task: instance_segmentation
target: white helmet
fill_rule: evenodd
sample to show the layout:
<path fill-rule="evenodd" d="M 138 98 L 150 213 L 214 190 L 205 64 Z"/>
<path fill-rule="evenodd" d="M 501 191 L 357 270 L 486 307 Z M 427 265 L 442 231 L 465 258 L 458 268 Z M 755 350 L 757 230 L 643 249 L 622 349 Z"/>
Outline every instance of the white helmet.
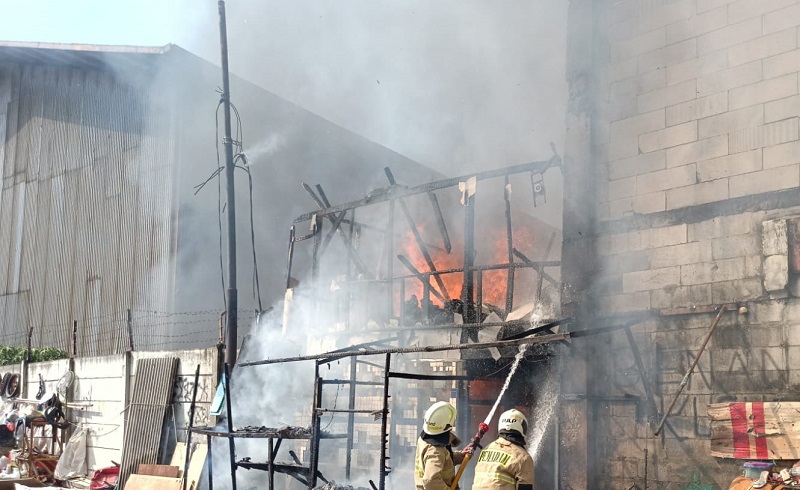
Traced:
<path fill-rule="evenodd" d="M 451 431 L 454 425 L 456 412 L 454 407 L 449 402 L 440 401 L 432 405 L 426 412 L 424 418 L 423 431 L 427 434 L 432 435 L 436 435 Z"/>
<path fill-rule="evenodd" d="M 516 409 L 512 409 L 501 414 L 499 421 L 498 428 L 499 432 L 512 430 L 517 432 L 524 437 L 526 436 L 528 425 L 527 419 L 523 413 Z"/>

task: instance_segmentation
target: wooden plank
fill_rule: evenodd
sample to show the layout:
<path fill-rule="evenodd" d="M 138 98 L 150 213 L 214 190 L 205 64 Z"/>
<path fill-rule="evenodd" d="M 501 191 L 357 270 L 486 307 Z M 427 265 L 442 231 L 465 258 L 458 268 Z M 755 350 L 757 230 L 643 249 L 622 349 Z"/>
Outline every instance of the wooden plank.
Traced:
<path fill-rule="evenodd" d="M 708 408 L 708 414 L 711 420 L 711 456 L 723 458 L 749 459 L 796 460 L 800 458 L 800 402 L 738 402 L 736 403 L 710 404 Z"/>
<path fill-rule="evenodd" d="M 160 476 L 172 478 L 180 478 L 180 470 L 179 466 L 152 464 L 139 464 L 137 471 L 137 474 L 143 475 Z"/>
<path fill-rule="evenodd" d="M 187 489 L 194 489 L 198 488 L 206 459 L 208 448 L 207 444 L 196 443 L 192 443 L 192 451 L 191 449 L 189 468 L 187 474 Z M 176 465 L 182 468 L 185 463 L 185 457 L 186 443 L 178 442 L 172 457 L 171 464 Z"/>
<path fill-rule="evenodd" d="M 159 476 L 132 474 L 127 480 L 124 489 L 127 490 L 181 490 L 182 486 L 182 480 L 179 478 L 172 478 Z"/>

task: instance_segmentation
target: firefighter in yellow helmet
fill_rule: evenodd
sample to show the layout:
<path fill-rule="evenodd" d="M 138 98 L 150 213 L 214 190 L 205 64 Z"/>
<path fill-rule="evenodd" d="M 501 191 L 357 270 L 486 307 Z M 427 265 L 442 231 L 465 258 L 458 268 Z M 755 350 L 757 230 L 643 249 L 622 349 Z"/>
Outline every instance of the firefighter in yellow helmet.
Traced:
<path fill-rule="evenodd" d="M 455 409 L 450 403 L 441 401 L 432 405 L 425 413 L 422 432 L 417 442 L 415 461 L 415 480 L 416 490 L 448 490 L 452 484 L 455 476 L 455 466 L 463 461 L 465 453 L 461 452 L 454 452 L 452 448 L 458 446 L 461 442 L 456 435 L 452 433 L 455 421 Z"/>
<path fill-rule="evenodd" d="M 475 469 L 475 477 L 472 490 L 532 490 L 534 482 L 534 466 L 532 457 L 527 451 L 525 438 L 528 428 L 527 419 L 519 410 L 513 409 L 503 413 L 500 417 L 498 428 L 499 437 L 493 442 L 480 452 Z"/>

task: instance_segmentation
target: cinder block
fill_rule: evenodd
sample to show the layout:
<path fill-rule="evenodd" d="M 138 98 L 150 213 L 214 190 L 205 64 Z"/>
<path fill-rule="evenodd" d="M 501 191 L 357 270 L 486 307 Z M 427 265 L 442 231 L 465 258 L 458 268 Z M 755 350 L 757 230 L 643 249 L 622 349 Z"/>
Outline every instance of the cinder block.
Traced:
<path fill-rule="evenodd" d="M 776 10 L 765 14 L 763 18 L 763 33 L 768 34 L 784 30 L 796 26 L 800 25 L 800 4 L 795 4 L 782 9 Z"/>
<path fill-rule="evenodd" d="M 626 313 L 630 312 L 645 311 L 650 309 L 650 293 L 645 291 L 635 293 L 612 295 L 599 298 L 598 307 L 601 313 L 612 314 Z"/>
<path fill-rule="evenodd" d="M 635 232 L 638 237 L 638 241 L 637 245 L 638 249 L 647 249 L 663 247 L 687 242 L 687 224 L 676 225 L 658 228 L 649 228 Z"/>
<path fill-rule="evenodd" d="M 617 200 L 613 200 L 609 202 L 609 219 L 619 219 L 631 214 L 632 212 L 632 198 L 628 197 L 629 198 L 625 198 Z"/>
<path fill-rule="evenodd" d="M 766 102 L 784 98 L 798 93 L 798 78 L 796 73 L 792 73 L 784 76 L 763 81 L 730 90 L 729 95 L 729 109 L 733 110 Z"/>
<path fill-rule="evenodd" d="M 661 88 L 666 85 L 666 73 L 662 70 L 654 70 L 611 84 L 610 89 L 612 94 L 618 96 L 635 96 Z"/>
<path fill-rule="evenodd" d="M 617 138 L 621 139 L 638 138 L 639 135 L 660 129 L 665 128 L 665 113 L 664 108 L 654 111 L 610 123 L 610 135 L 613 140 Z"/>
<path fill-rule="evenodd" d="M 795 95 L 784 99 L 772 101 L 765 104 L 765 122 L 769 123 L 790 118 L 794 118 L 800 115 L 800 96 Z"/>
<path fill-rule="evenodd" d="M 668 44 L 676 43 L 687 39 L 696 37 L 709 32 L 717 30 L 727 25 L 727 7 L 719 7 L 670 24 L 666 26 L 666 40 Z"/>
<path fill-rule="evenodd" d="M 743 257 L 715 261 L 710 263 L 692 264 L 681 266 L 681 285 L 685 286 L 735 280 L 741 279 L 746 277 L 745 261 Z"/>
<path fill-rule="evenodd" d="M 650 92 L 642 94 L 638 96 L 638 107 L 640 113 L 644 113 L 649 112 L 696 98 L 696 80 L 688 80 L 679 84 L 670 86 Z"/>
<path fill-rule="evenodd" d="M 762 252 L 764 256 L 779 255 L 788 255 L 788 224 L 786 219 L 775 219 L 762 222 L 762 231 L 761 235 L 762 243 Z"/>
<path fill-rule="evenodd" d="M 639 29 L 643 31 L 648 31 L 669 25 L 674 23 L 695 16 L 695 2 L 691 0 L 668 1 L 659 5 L 657 4 L 646 11 L 640 13 L 637 20 Z"/>
<path fill-rule="evenodd" d="M 638 74 L 638 61 L 635 57 L 630 59 L 624 60 L 614 63 L 610 63 L 608 70 L 609 81 L 613 83 L 633 77 Z"/>
<path fill-rule="evenodd" d="M 747 234 L 735 236 L 720 238 L 712 240 L 711 245 L 713 260 L 717 260 L 755 255 L 760 253 L 760 247 L 761 243 L 756 234 Z"/>
<path fill-rule="evenodd" d="M 797 140 L 799 135 L 799 125 L 798 118 L 793 118 L 766 124 L 766 125 L 743 129 L 729 134 L 729 153 L 735 153 L 770 146 L 792 141 Z"/>
<path fill-rule="evenodd" d="M 711 284 L 695 286 L 683 286 L 667 290 L 653 290 L 651 293 L 651 307 L 661 309 L 687 307 L 712 304 Z"/>
<path fill-rule="evenodd" d="M 666 151 L 662 150 L 634 156 L 629 158 L 611 161 L 608 166 L 610 179 L 619 179 L 627 177 L 634 176 L 664 169 L 666 166 Z M 727 137 L 724 137 L 724 143 L 727 150 Z"/>
<path fill-rule="evenodd" d="M 694 242 L 664 247 L 653 249 L 648 251 L 649 261 L 651 267 L 656 268 L 660 268 L 708 262 L 712 262 L 712 254 L 711 243 L 707 241 L 705 242 Z"/>
<path fill-rule="evenodd" d="M 696 169 L 695 164 L 682 166 L 636 176 L 636 194 L 645 194 L 668 189 L 686 186 L 696 183 Z"/>
<path fill-rule="evenodd" d="M 762 61 L 763 65 L 763 77 L 766 79 L 778 77 L 783 75 L 800 71 L 800 50 L 794 50 L 767 58 Z"/>
<path fill-rule="evenodd" d="M 612 132 L 608 147 L 610 160 L 614 160 L 633 157 L 639 153 L 638 142 L 638 137 L 632 136 L 628 136 L 624 137 L 616 136 Z"/>
<path fill-rule="evenodd" d="M 673 44 L 668 45 L 662 48 L 646 53 L 639 55 L 639 72 L 644 73 L 653 70 L 663 71 L 663 68 L 672 64 L 682 62 L 697 57 L 697 44 L 695 38 L 692 38 Z"/>
<path fill-rule="evenodd" d="M 652 192 L 654 193 L 640 194 L 632 197 L 632 209 L 635 214 L 649 214 L 666 210 L 666 196 L 665 192 Z"/>
<path fill-rule="evenodd" d="M 667 210 L 676 209 L 723 200 L 729 198 L 728 179 L 719 179 L 713 181 L 696 184 L 680 188 L 667 190 Z"/>
<path fill-rule="evenodd" d="M 764 258 L 764 289 L 769 292 L 772 292 L 784 290 L 788 284 L 789 277 L 788 274 L 788 256 L 784 255 L 772 255 Z"/>
<path fill-rule="evenodd" d="M 631 197 L 636 194 L 636 177 L 631 177 L 626 179 L 616 180 L 608 182 L 608 199 L 610 201 L 627 197 Z"/>
<path fill-rule="evenodd" d="M 752 40 L 745 43 L 734 46 L 728 49 L 729 61 L 731 67 L 766 58 L 782 53 L 793 50 L 797 47 L 797 31 L 796 26 L 792 28 Z"/>
<path fill-rule="evenodd" d="M 607 235 L 599 237 L 597 244 L 597 250 L 600 255 L 609 255 L 620 254 L 641 249 L 639 245 L 640 241 L 637 233 L 632 232 L 613 235 Z"/>
<path fill-rule="evenodd" d="M 727 50 L 719 50 L 696 58 L 679 63 L 673 64 L 666 67 L 666 81 L 667 85 L 673 85 L 688 80 L 701 77 L 723 71 L 728 67 L 728 59 Z M 760 80 L 761 71 L 759 66 L 758 75 Z M 710 93 L 707 89 L 703 95 L 709 95 Z M 698 92 L 701 88 L 698 84 Z"/>
<path fill-rule="evenodd" d="M 761 60 L 703 75 L 697 78 L 697 96 L 702 97 L 729 90 L 734 88 L 751 84 L 762 80 L 762 63 Z"/>
<path fill-rule="evenodd" d="M 764 302 L 755 302 L 749 306 L 748 320 L 752 324 L 758 324 L 780 322 L 783 320 L 783 314 L 785 307 L 784 302 L 772 301 L 768 301 Z M 782 339 L 776 339 L 779 340 L 770 346 L 779 346 Z M 770 345 L 766 343 L 765 347 Z M 758 334 L 762 334 L 760 331 Z"/>
<path fill-rule="evenodd" d="M 739 130 L 764 125 L 764 115 L 763 106 L 753 106 L 702 119 L 698 121 L 698 129 L 699 139 L 703 139 Z"/>
<path fill-rule="evenodd" d="M 762 15 L 795 3 L 795 0 L 739 0 L 729 4 L 728 11 L 728 23 L 733 24 L 756 17 L 760 18 Z"/>
<path fill-rule="evenodd" d="M 614 63 L 628 59 L 638 57 L 640 54 L 660 48 L 666 45 L 666 32 L 664 27 L 638 35 L 628 40 L 617 43 L 611 43 L 610 48 L 610 61 Z"/>
<path fill-rule="evenodd" d="M 800 186 L 800 165 L 792 165 L 763 170 L 758 172 L 731 177 L 729 183 L 729 192 L 731 198 L 791 188 Z"/>
<path fill-rule="evenodd" d="M 800 141 L 793 142 L 767 147 L 763 149 L 763 166 L 765 169 L 795 164 L 800 162 Z"/>
<path fill-rule="evenodd" d="M 712 293 L 712 304 L 718 304 L 742 301 L 757 298 L 763 295 L 763 287 L 760 279 L 754 278 L 749 279 L 718 282 L 711 285 Z"/>
<path fill-rule="evenodd" d="M 680 145 L 698 140 L 698 121 L 691 121 L 686 123 L 666 128 L 665 129 L 643 134 L 639 138 L 639 148 L 640 152 L 645 153 L 655 151 Z"/>
<path fill-rule="evenodd" d="M 713 159 L 702 161 L 697 163 L 697 175 L 700 181 L 709 181 L 740 174 L 749 173 L 762 169 L 762 153 L 760 149 L 752 151 L 739 153 Z"/>
<path fill-rule="evenodd" d="M 702 160 L 707 160 L 723 156 L 728 154 L 728 138 L 726 134 L 670 148 L 666 150 L 666 167 L 672 167 L 684 165 Z"/>
<path fill-rule="evenodd" d="M 680 267 L 668 267 L 670 268 L 652 269 L 627 273 L 623 274 L 623 292 L 628 293 L 658 289 L 670 287 L 677 287 L 680 283 Z"/>
<path fill-rule="evenodd" d="M 762 33 L 761 17 L 746 20 L 700 36 L 697 39 L 697 43 L 698 54 L 703 54 L 732 46 L 760 37 Z"/>
<path fill-rule="evenodd" d="M 725 6 L 724 8 L 727 14 L 727 5 L 732 2 L 737 0 L 698 0 L 697 7 L 697 12 L 700 13 L 705 12 L 709 10 L 714 9 Z"/>
<path fill-rule="evenodd" d="M 752 233 L 755 229 L 753 213 L 742 213 L 737 215 L 722 216 L 709 220 L 691 224 L 688 227 L 688 237 L 690 242 L 699 241 L 705 241 L 717 238 Z"/>
<path fill-rule="evenodd" d="M 672 106 L 666 108 L 666 126 L 672 126 L 678 124 L 719 114 L 728 111 L 728 94 L 724 92 L 692 100 Z"/>

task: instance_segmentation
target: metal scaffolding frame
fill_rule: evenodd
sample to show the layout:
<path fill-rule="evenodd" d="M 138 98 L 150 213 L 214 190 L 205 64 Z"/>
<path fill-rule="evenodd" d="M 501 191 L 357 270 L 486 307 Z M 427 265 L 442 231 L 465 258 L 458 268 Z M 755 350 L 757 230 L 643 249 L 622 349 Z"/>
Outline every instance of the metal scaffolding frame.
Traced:
<path fill-rule="evenodd" d="M 551 322 L 493 342 L 478 342 L 477 331 L 488 326 L 507 326 L 523 330 L 528 321 L 507 321 L 483 323 L 483 276 L 486 271 L 508 270 L 504 309 L 506 315 L 513 309 L 514 273 L 521 268 L 537 271 L 537 293 L 540 297 L 544 281 L 558 283 L 545 269 L 560 266 L 560 261 L 530 259 L 514 247 L 509 175 L 530 173 L 535 201 L 537 193 L 535 186 L 547 170 L 561 165 L 561 159 L 555 152 L 549 160 L 502 168 L 410 187 L 398 185 L 390 169 L 384 169 L 390 186 L 372 192 L 360 200 L 332 206 L 321 186 L 302 185 L 319 209 L 297 217 L 290 231 L 287 262 L 286 289 L 292 288 L 292 272 L 295 265 L 296 244 L 311 241 L 310 273 L 313 308 L 318 314 L 320 298 L 324 290 L 320 279 L 321 263 L 334 236 L 339 235 L 346 250 L 346 283 L 382 284 L 386 289 L 384 310 L 392 319 L 399 296 L 398 326 L 381 328 L 381 332 L 439 329 L 460 329 L 460 343 L 417 347 L 386 347 L 386 343 L 397 342 L 399 337 L 362 344 L 321 354 L 240 362 L 238 368 L 303 361 L 315 361 L 311 428 L 306 431 L 288 431 L 284 428 L 261 428 L 257 431 L 234 429 L 230 404 L 230 374 L 226 366 L 224 388 L 227 405 L 227 430 L 204 427 L 190 427 L 190 434 L 204 435 L 208 443 L 209 490 L 213 490 L 211 452 L 211 438 L 220 437 L 229 439 L 232 489 L 236 490 L 236 468 L 258 469 L 268 472 L 268 489 L 275 490 L 274 473 L 285 473 L 313 490 L 319 481 L 329 482 L 319 472 L 320 443 L 324 439 L 346 439 L 345 479 L 350 479 L 354 441 L 353 434 L 356 414 L 372 413 L 380 424 L 379 484 L 369 481 L 374 490 L 385 490 L 386 477 L 391 470 L 388 465 L 390 394 L 390 379 L 443 380 L 458 381 L 458 400 L 467 400 L 468 377 L 453 375 L 425 375 L 392 371 L 392 356 L 399 354 L 474 350 L 567 341 L 571 333 L 554 333 L 553 328 L 567 320 Z M 462 267 L 438 270 L 405 200 L 413 195 L 427 194 L 437 230 L 448 253 L 451 249 L 450 236 L 434 191 L 456 186 L 473 178 L 477 181 L 498 178 L 503 178 L 507 253 L 508 262 L 480 265 L 475 264 L 475 193 L 464 192 L 464 253 Z M 461 274 L 463 278 L 460 294 L 462 323 L 407 325 L 404 303 L 408 281 L 421 281 L 423 288 L 421 304 L 422 318 L 429 319 L 432 296 L 444 304 L 452 297 L 441 278 L 446 274 Z M 420 271 L 403 255 L 395 255 L 395 209 L 398 205 L 428 269 Z M 369 230 L 383 235 L 380 273 L 374 274 L 359 254 L 356 235 L 362 230 Z M 235 441 L 238 437 L 267 439 L 267 462 L 255 463 L 246 458 L 236 462 Z M 290 450 L 293 463 L 277 463 L 276 457 L 284 439 L 309 439 L 307 465 Z M 382 407 L 378 410 L 356 410 L 356 391 L 358 386 L 382 387 Z M 323 387 L 335 384 L 349 386 L 347 410 L 322 407 Z M 384 226 L 365 223 L 356 218 L 357 209 L 387 202 L 389 211 Z M 323 379 L 319 367 L 343 358 L 351 358 L 349 379 Z M 321 430 L 321 414 L 347 414 L 347 434 L 328 434 Z M 364 363 L 383 370 L 382 381 L 359 381 L 357 363 Z M 346 312 L 346 332 L 350 331 L 350 313 L 354 297 L 349 291 Z M 295 225 L 309 221 L 310 234 L 298 236 Z M 365 362 L 362 357 L 384 355 L 382 364 Z M 393 270 L 396 258 L 408 271 L 399 275 Z M 547 255 L 553 246 L 554 235 L 547 247 Z M 331 226 L 324 231 L 326 220 Z"/>

